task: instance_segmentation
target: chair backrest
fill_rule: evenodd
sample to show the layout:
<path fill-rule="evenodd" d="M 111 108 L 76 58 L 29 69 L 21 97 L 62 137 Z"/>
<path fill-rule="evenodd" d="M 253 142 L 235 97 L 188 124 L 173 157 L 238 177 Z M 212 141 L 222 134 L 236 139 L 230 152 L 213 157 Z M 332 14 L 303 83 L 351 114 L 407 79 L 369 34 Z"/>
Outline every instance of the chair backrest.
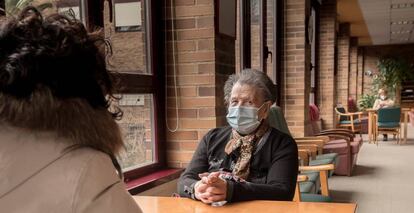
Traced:
<path fill-rule="evenodd" d="M 400 122 L 401 112 L 401 108 L 399 107 L 392 107 L 390 108 L 382 108 L 377 111 L 378 117 L 378 122 L 384 123 L 387 122 Z"/>
<path fill-rule="evenodd" d="M 335 107 L 335 110 L 340 113 L 347 113 L 344 107 Z M 339 121 L 343 121 L 348 120 L 348 117 L 346 116 L 339 116 Z"/>
<path fill-rule="evenodd" d="M 269 114 L 267 119 L 269 123 L 270 126 L 279 130 L 280 131 L 285 133 L 291 135 L 291 134 L 288 128 L 287 123 L 283 114 L 279 106 L 272 106 L 269 111 Z"/>
<path fill-rule="evenodd" d="M 348 100 L 348 112 L 357 112 L 358 110 L 358 108 L 356 104 L 354 99 L 351 97 L 349 97 Z"/>
<path fill-rule="evenodd" d="M 313 121 L 318 121 L 319 119 L 319 111 L 318 107 L 314 104 L 310 104 L 309 107 L 310 120 Z"/>

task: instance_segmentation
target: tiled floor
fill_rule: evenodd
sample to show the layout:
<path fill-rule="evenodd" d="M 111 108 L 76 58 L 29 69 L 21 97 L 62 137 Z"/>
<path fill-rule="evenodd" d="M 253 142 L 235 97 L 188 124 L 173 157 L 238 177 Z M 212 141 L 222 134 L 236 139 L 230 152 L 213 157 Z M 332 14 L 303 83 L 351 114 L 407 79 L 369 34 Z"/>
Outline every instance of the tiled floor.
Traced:
<path fill-rule="evenodd" d="M 360 151 L 356 168 L 352 177 L 340 176 L 334 176 L 329 179 L 329 186 L 333 199 L 338 202 L 356 202 L 358 205 L 358 213 L 407 213 L 414 212 L 414 127 L 408 126 L 408 143 L 405 145 L 396 145 L 394 140 L 384 142 L 380 141 L 378 146 L 365 142 Z"/>

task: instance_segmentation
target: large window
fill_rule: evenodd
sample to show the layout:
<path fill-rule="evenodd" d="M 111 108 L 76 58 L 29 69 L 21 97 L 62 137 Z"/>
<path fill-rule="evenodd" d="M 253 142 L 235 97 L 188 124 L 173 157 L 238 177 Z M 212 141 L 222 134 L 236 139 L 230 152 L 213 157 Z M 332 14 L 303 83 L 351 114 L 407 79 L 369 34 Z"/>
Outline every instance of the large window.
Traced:
<path fill-rule="evenodd" d="M 238 11 L 238 25 L 239 33 L 236 41 L 239 45 L 236 49 L 236 61 L 239 61 L 238 67 L 241 69 L 246 68 L 251 68 L 260 70 L 266 73 L 274 82 L 279 88 L 281 84 L 281 57 L 282 45 L 281 40 L 282 26 L 281 19 L 282 15 L 283 1 L 265 0 L 240 0 L 238 3 L 239 10 Z M 280 88 L 274 93 L 277 93 L 277 103 L 280 103 Z"/>
<path fill-rule="evenodd" d="M 319 3 L 315 0 L 316 1 L 312 1 L 311 12 L 308 21 L 308 31 L 307 33 L 308 37 L 307 39 L 311 46 L 311 89 L 309 99 L 309 103 L 312 104 L 317 104 L 318 96 L 317 98 L 318 92 L 318 74 L 319 68 L 318 64 L 319 42 Z"/>
<path fill-rule="evenodd" d="M 124 116 L 119 122 L 124 139 L 125 144 L 125 148 L 121 153 L 119 160 L 125 174 L 126 181 L 143 175 L 164 166 L 165 163 L 161 140 L 164 141 L 164 118 L 164 80 L 162 68 L 154 59 L 163 60 L 159 57 L 158 48 L 164 46 L 154 42 L 162 41 L 162 38 L 155 38 L 160 35 L 158 25 L 154 25 L 157 20 L 161 21 L 159 14 L 154 14 L 155 8 L 160 8 L 160 1 L 130 0 L 112 0 L 105 4 L 103 18 L 105 37 L 110 41 L 112 54 L 107 58 L 107 66 L 109 70 L 118 73 L 121 79 L 119 94 L 120 100 L 117 104 L 124 111 Z M 113 2 L 112 6 L 109 2 Z"/>
<path fill-rule="evenodd" d="M 119 77 L 117 83 L 118 89 L 117 96 L 121 98 L 116 104 L 124 111 L 124 117 L 118 121 L 124 138 L 125 146 L 119 157 L 119 161 L 124 172 L 126 181 L 141 176 L 165 166 L 165 160 L 163 151 L 164 131 L 164 81 L 163 67 L 154 60 L 163 61 L 161 52 L 163 37 L 162 39 L 158 23 L 162 21 L 160 15 L 155 13 L 161 11 L 161 1 L 139 0 L 113 0 L 109 1 L 99 0 L 94 1 L 84 0 L 35 0 L 27 2 L 39 8 L 44 14 L 58 12 L 78 19 L 85 23 L 88 29 L 104 29 L 102 33 L 112 46 L 107 49 L 107 66 L 108 70 L 114 73 Z M 6 10 L 11 14 L 15 14 L 23 8 L 9 0 L 5 1 Z"/>

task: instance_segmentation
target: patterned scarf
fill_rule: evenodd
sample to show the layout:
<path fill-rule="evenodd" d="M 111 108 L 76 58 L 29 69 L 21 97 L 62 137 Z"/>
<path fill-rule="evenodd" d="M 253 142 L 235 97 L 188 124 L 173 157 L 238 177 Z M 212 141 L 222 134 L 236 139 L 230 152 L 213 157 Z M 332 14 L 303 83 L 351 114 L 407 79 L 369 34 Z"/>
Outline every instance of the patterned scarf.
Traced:
<path fill-rule="evenodd" d="M 248 135 L 242 136 L 234 129 L 232 131 L 232 137 L 225 147 L 225 151 L 228 155 L 240 147 L 240 155 L 232 172 L 235 175 L 241 178 L 246 180 L 248 178 L 250 171 L 250 160 L 255 148 L 256 144 L 262 137 L 266 133 L 269 128 L 268 122 L 264 121 L 258 128 L 256 131 Z"/>

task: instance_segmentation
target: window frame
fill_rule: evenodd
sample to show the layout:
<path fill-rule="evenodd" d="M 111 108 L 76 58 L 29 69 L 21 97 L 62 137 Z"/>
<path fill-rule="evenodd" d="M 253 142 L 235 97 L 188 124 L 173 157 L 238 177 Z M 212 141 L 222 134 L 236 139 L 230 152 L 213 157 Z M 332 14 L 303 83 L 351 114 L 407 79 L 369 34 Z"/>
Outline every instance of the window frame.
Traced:
<path fill-rule="evenodd" d="M 145 23 L 143 23 L 146 31 L 146 44 L 147 64 L 148 70 L 151 70 L 152 75 L 146 74 L 120 73 L 115 71 L 121 85 L 124 85 L 119 89 L 119 93 L 131 94 L 144 93 L 153 94 L 153 101 L 154 133 L 154 163 L 123 173 L 126 182 L 149 174 L 159 170 L 167 168 L 166 159 L 165 143 L 166 139 L 165 134 L 165 75 L 164 67 L 160 61 L 164 61 L 164 35 L 161 28 L 163 25 L 157 23 L 162 23 L 162 11 L 156 8 L 163 8 L 165 2 L 161 1 L 139 0 L 145 4 Z M 85 8 L 83 9 L 84 13 L 84 22 L 89 31 L 97 27 L 104 28 L 104 0 L 94 1 L 87 1 L 79 0 Z M 112 1 L 108 1 L 109 5 L 110 15 L 114 12 L 112 6 Z M 5 7 L 5 0 L 0 0 L 0 6 L 4 11 Z"/>
<path fill-rule="evenodd" d="M 314 100 L 313 100 L 315 105 L 318 105 L 319 91 L 319 85 L 320 65 L 319 67 L 320 43 L 320 4 L 318 0 L 312 0 L 311 3 L 311 10 L 314 9 L 315 11 L 315 25 L 313 26 L 315 31 L 314 41 L 315 43 L 315 64 L 312 64 L 312 62 L 311 61 L 311 66 L 313 65 L 314 72 L 314 87 L 311 87 L 310 93 L 314 93 Z M 311 69 L 312 71 L 312 66 Z"/>
<path fill-rule="evenodd" d="M 272 27 L 273 47 L 269 52 L 265 52 L 266 45 L 267 27 L 267 22 L 265 16 L 267 13 L 267 5 L 266 0 L 259 0 L 259 12 L 260 38 L 260 67 L 266 74 L 275 79 L 276 88 L 276 104 L 281 104 L 281 87 L 282 81 L 281 77 L 282 69 L 282 57 L 283 45 L 282 41 L 283 35 L 283 1 L 275 1 L 271 9 L 274 11 L 274 19 Z M 239 28 L 240 42 L 239 46 L 240 58 L 240 69 L 251 68 L 251 50 L 251 4 L 251 0 L 240 0 L 239 13 Z M 271 71 L 265 69 L 267 68 L 266 61 L 269 53 L 273 53 L 271 55 L 273 63 Z"/>
<path fill-rule="evenodd" d="M 130 171 L 124 172 L 124 181 L 127 182 L 149 174 L 167 167 L 166 162 L 165 139 L 165 83 L 164 68 L 159 61 L 163 61 L 164 36 L 161 27 L 163 25 L 157 24 L 162 22 L 162 11 L 155 8 L 162 8 L 163 4 L 162 1 L 138 0 L 143 3 L 144 9 L 145 22 L 143 25 L 146 38 L 146 62 L 147 68 L 150 74 L 135 74 L 132 69 L 130 72 L 119 72 L 116 70 L 109 70 L 115 72 L 119 79 L 120 85 L 123 85 L 119 89 L 119 94 L 153 94 L 153 102 L 153 126 L 154 144 L 153 151 L 154 163 L 137 168 Z M 87 8 L 87 13 L 89 16 L 85 17 L 88 21 L 88 28 L 92 30 L 95 26 L 102 27 L 104 22 L 103 17 L 104 0 L 98 2 L 88 1 Z M 113 17 L 114 8 L 111 1 L 109 1 L 110 16 Z"/>

